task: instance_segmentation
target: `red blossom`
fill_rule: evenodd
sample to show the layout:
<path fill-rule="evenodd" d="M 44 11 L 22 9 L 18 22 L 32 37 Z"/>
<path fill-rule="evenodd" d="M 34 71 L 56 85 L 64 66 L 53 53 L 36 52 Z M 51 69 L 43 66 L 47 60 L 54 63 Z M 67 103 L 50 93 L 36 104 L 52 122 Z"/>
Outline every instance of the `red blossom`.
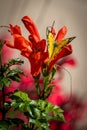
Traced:
<path fill-rule="evenodd" d="M 31 40 L 32 35 L 33 37 L 34 38 L 36 42 L 40 41 L 40 36 L 37 28 L 35 24 L 31 18 L 27 16 L 24 16 L 22 19 L 22 21 L 24 24 L 26 28 L 29 32 L 30 33 L 29 40 Z"/>
<path fill-rule="evenodd" d="M 7 41 L 4 43 L 8 46 L 12 48 L 13 48 L 17 49 L 21 51 L 21 55 L 22 55 L 29 59 L 29 60 L 31 67 L 31 72 L 32 76 L 36 76 L 40 74 L 42 69 L 44 65 L 48 60 L 48 51 L 45 51 L 46 47 L 46 41 L 45 39 L 41 39 L 37 28 L 35 24 L 31 18 L 27 16 L 24 16 L 22 19 L 22 21 L 24 25 L 28 31 L 29 33 L 29 40 L 26 40 L 22 35 L 20 27 L 18 25 L 14 26 L 13 27 L 10 23 L 11 34 L 13 35 L 14 43 L 13 45 L 11 42 Z M 50 63 L 48 67 L 48 71 L 50 71 L 53 67 L 57 60 L 72 53 L 72 50 L 71 45 L 69 45 L 65 47 L 52 59 L 51 59 Z M 66 35 L 67 31 L 67 27 L 65 25 L 63 28 L 58 31 L 57 36 L 53 27 L 51 31 L 51 32 L 55 38 L 55 34 L 56 35 L 55 41 L 57 42 L 61 42 L 65 35 Z"/>
<path fill-rule="evenodd" d="M 50 63 L 48 67 L 49 72 L 51 69 L 52 71 L 52 69 L 54 65 L 59 59 L 69 55 L 72 53 L 72 47 L 73 46 L 69 45 L 65 47 L 60 51 L 61 52 L 57 54 L 59 55 L 56 55 Z"/>
<path fill-rule="evenodd" d="M 28 51 L 24 50 L 23 52 L 22 50 L 22 55 L 26 56 L 29 60 L 31 65 L 31 73 L 33 76 L 37 76 L 41 71 L 41 69 L 46 61 L 47 61 L 48 57 L 48 53 L 46 51 L 45 53 L 46 41 L 47 40 L 43 39 L 41 41 L 39 33 L 34 23 L 30 17 L 26 16 L 22 18 L 22 20 L 25 26 L 30 33 L 29 38 L 29 39 L 31 42 L 31 49 L 32 51 L 29 56 Z"/>
<path fill-rule="evenodd" d="M 63 27 L 59 30 L 55 39 L 57 42 L 60 42 L 65 36 L 67 32 L 68 31 L 66 26 Z"/>
<path fill-rule="evenodd" d="M 14 44 L 13 44 L 9 41 L 5 41 L 5 44 L 9 47 L 17 49 L 21 51 L 21 55 L 22 55 L 28 58 L 30 62 L 31 68 L 31 73 L 33 76 L 37 76 L 41 71 L 41 69 L 43 65 L 46 61 L 48 57 L 48 53 L 46 52 L 45 51 L 46 41 L 47 40 L 43 39 L 41 41 L 39 33 L 33 21 L 30 17 L 26 16 L 22 18 L 22 22 L 23 22 L 26 28 L 29 32 L 30 33 L 29 37 L 29 41 L 27 40 L 22 36 L 20 27 L 18 25 L 14 26 L 13 26 L 10 24 L 11 33 L 13 37 L 14 41 Z"/>
<path fill-rule="evenodd" d="M 9 41 L 5 41 L 5 44 L 9 47 L 17 49 L 21 51 L 22 53 L 22 50 L 28 50 L 29 53 L 31 50 L 30 51 L 29 46 L 32 44 L 22 36 L 20 27 L 17 25 L 13 26 L 10 24 L 11 33 L 13 37 L 14 43 L 12 43 Z"/>

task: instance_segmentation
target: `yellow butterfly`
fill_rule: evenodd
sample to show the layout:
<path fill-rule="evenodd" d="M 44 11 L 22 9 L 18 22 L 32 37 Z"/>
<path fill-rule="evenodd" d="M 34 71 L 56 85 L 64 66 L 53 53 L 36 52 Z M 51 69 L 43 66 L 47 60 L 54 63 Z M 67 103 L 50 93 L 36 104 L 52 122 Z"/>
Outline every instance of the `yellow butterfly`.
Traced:
<path fill-rule="evenodd" d="M 54 37 L 54 36 L 48 26 L 46 32 L 47 36 L 48 50 L 50 60 L 51 59 L 53 59 L 64 47 L 72 41 L 75 37 L 65 38 L 67 39 L 62 40 L 59 42 L 56 41 Z"/>

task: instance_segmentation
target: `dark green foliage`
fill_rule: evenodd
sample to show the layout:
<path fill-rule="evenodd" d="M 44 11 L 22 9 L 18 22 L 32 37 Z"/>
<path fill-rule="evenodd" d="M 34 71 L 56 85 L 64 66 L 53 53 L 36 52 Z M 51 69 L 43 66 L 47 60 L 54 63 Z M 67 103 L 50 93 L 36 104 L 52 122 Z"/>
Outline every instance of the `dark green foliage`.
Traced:
<path fill-rule="evenodd" d="M 44 130 L 42 129 L 49 130 L 49 121 L 53 119 L 55 120 L 64 121 L 63 110 L 61 108 L 50 103 L 48 103 L 44 100 L 31 100 L 26 93 L 19 91 L 17 92 L 15 92 L 11 98 L 13 99 L 12 104 L 11 102 L 11 107 L 15 109 L 13 110 L 19 110 L 24 113 L 27 118 L 28 116 L 29 122 L 29 123 L 33 124 L 40 130 Z"/>
<path fill-rule="evenodd" d="M 5 94 L 5 88 L 10 86 L 10 83 L 13 81 L 20 82 L 21 78 L 20 79 L 20 75 L 24 75 L 23 71 L 19 69 L 14 67 L 16 65 L 20 65 L 24 63 L 23 61 L 18 58 L 16 59 L 12 59 L 8 60 L 8 63 L 2 64 L 1 61 L 1 53 L 3 44 L 0 40 L 0 89 L 2 93 L 2 100 L 0 106 L 0 111 L 2 115 L 2 119 L 0 121 L 0 130 L 9 130 L 13 127 L 15 127 L 18 129 L 19 126 L 21 126 L 21 130 L 49 130 L 49 121 L 52 120 L 64 121 L 63 110 L 59 107 L 47 102 L 47 99 L 48 97 L 51 93 L 54 86 L 52 83 L 54 76 L 56 72 L 56 70 L 55 66 L 51 72 L 48 72 L 46 68 L 42 70 L 43 82 L 43 90 L 41 90 L 40 82 L 39 82 L 41 74 L 37 75 L 39 76 L 33 77 L 35 82 L 36 91 L 39 98 L 38 100 L 31 100 L 28 96 L 28 94 L 20 91 L 11 92 L 7 94 Z M 16 112 L 20 112 L 26 117 L 27 121 L 26 123 L 23 119 L 20 119 L 20 117 L 16 117 L 14 116 Z M 6 97 L 11 99 L 10 101 L 6 102 Z M 13 117 L 9 116 L 9 113 L 13 115 Z"/>
<path fill-rule="evenodd" d="M 23 71 L 19 69 L 16 68 L 12 69 L 12 66 L 15 65 L 19 65 L 23 64 L 23 61 L 18 58 L 16 59 L 12 59 L 8 61 L 9 62 L 5 64 L 0 66 L 0 88 L 1 90 L 3 86 L 7 86 L 7 88 L 10 84 L 12 80 L 15 81 L 20 82 L 20 74 L 24 75 L 23 74 Z"/>
<path fill-rule="evenodd" d="M 9 130 L 9 124 L 5 121 L 0 121 L 0 130 Z"/>

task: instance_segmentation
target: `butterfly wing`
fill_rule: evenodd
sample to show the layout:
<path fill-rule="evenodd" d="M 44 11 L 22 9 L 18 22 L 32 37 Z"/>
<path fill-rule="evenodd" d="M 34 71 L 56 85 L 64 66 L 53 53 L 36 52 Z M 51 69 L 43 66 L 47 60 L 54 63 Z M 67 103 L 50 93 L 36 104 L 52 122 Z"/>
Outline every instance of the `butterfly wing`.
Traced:
<path fill-rule="evenodd" d="M 52 55 L 52 58 L 57 55 L 60 51 L 72 41 L 75 37 L 69 37 L 71 38 L 67 38 L 63 40 L 58 43 L 55 42 L 55 44 L 53 44 L 53 46 L 56 45 L 54 48 Z"/>
<path fill-rule="evenodd" d="M 55 40 L 53 35 L 49 29 L 47 27 L 47 36 L 48 48 L 49 58 L 52 59 L 59 53 L 62 49 L 72 41 L 75 37 L 73 37 L 67 38 L 59 42 L 59 43 Z"/>
<path fill-rule="evenodd" d="M 54 46 L 53 45 L 55 41 L 54 37 L 50 30 L 47 28 L 47 32 L 46 35 L 47 33 L 47 38 L 48 48 L 49 58 L 53 57 L 52 56 L 52 54 L 54 50 Z"/>

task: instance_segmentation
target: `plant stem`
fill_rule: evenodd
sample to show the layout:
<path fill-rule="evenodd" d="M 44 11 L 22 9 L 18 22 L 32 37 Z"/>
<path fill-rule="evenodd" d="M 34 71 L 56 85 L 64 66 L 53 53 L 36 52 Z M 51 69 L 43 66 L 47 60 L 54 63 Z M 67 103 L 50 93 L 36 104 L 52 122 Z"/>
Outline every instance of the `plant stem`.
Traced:
<path fill-rule="evenodd" d="M 5 111 L 4 106 L 5 100 L 4 87 L 3 85 L 2 92 L 2 120 L 6 119 L 5 118 Z"/>
<path fill-rule="evenodd" d="M 35 80 L 35 85 L 37 92 L 37 93 L 40 99 L 40 86 L 38 80 Z"/>
<path fill-rule="evenodd" d="M 4 107 L 5 99 L 4 88 L 4 84 L 2 87 L 2 91 L 1 89 L 2 93 L 2 120 L 4 120 L 5 116 L 5 111 Z M 3 77 L 2 66 L 2 50 L 3 44 L 1 40 L 0 43 L 0 76 Z"/>
<path fill-rule="evenodd" d="M 34 128 L 34 124 L 30 123 L 30 128 L 28 129 L 33 130 Z"/>
<path fill-rule="evenodd" d="M 41 90 L 39 82 L 40 75 L 37 75 L 39 76 L 34 77 L 34 81 L 37 93 L 38 97 L 41 98 Z"/>
<path fill-rule="evenodd" d="M 2 64 L 1 52 L 2 52 L 0 48 L 0 68 Z"/>

